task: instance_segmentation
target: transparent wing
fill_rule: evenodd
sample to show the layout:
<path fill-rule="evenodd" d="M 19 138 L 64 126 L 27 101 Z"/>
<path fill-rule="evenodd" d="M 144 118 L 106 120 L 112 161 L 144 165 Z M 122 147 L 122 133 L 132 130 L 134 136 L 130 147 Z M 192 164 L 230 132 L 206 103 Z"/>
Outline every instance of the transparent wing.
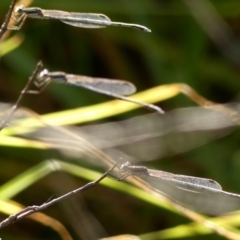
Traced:
<path fill-rule="evenodd" d="M 179 175 L 170 173 L 163 171 L 149 169 L 149 173 L 151 177 L 151 178 L 155 179 L 159 179 L 159 180 L 163 179 L 167 181 L 169 181 L 173 183 L 175 182 L 178 186 L 178 184 L 183 186 L 183 188 L 186 187 L 190 186 L 190 188 L 194 188 L 198 189 L 200 187 L 212 188 L 218 190 L 222 190 L 222 189 L 221 185 L 217 182 L 213 180 L 205 178 L 201 178 L 183 175 Z"/>
<path fill-rule="evenodd" d="M 151 30 L 150 29 L 146 27 L 141 25 L 128 23 L 118 22 L 112 22 L 109 17 L 103 14 L 91 13 L 74 13 L 70 12 L 69 15 L 68 19 L 58 19 L 65 23 L 76 27 L 89 28 L 101 28 L 109 26 L 125 27 L 143 31 L 147 32 L 151 32 Z"/>
<path fill-rule="evenodd" d="M 122 95 L 130 95 L 136 92 L 136 87 L 130 82 L 125 81 L 121 80 L 98 78 L 93 78 L 85 76 L 76 75 L 72 75 L 68 74 L 66 77 L 68 81 L 67 83 L 80 87 L 86 88 L 94 91 L 94 90 L 98 92 L 100 91 L 112 93 Z"/>
<path fill-rule="evenodd" d="M 212 188 L 187 182 L 177 181 L 168 181 L 170 180 L 165 178 L 159 179 L 151 178 L 147 178 L 143 180 L 145 180 L 155 189 L 173 200 L 181 205 L 191 208 L 199 212 L 211 215 L 217 215 L 233 211 L 240 210 L 240 195 L 227 192 L 221 190 L 217 188 Z"/>
<path fill-rule="evenodd" d="M 65 23 L 76 27 L 89 28 L 103 28 L 107 26 L 111 25 L 111 21 L 106 15 L 94 13 L 72 13 L 71 11 L 70 15 L 72 18 L 72 19 L 60 20 Z"/>
<path fill-rule="evenodd" d="M 117 148 L 132 156 L 139 161 L 149 161 L 185 152 L 214 140 L 225 136 L 234 130 L 235 124 L 226 116 L 221 113 L 211 110 L 204 109 L 199 107 L 191 108 L 180 109 L 165 113 L 164 115 L 154 114 L 149 114 L 132 118 L 124 121 L 93 125 L 79 128 L 75 128 L 74 132 L 80 134 L 101 149 Z"/>

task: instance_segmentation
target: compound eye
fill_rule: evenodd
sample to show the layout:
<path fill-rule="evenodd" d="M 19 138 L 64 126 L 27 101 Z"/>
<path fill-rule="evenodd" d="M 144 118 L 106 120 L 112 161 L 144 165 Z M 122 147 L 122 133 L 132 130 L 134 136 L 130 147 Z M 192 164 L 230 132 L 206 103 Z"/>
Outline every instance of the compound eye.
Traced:
<path fill-rule="evenodd" d="M 39 75 L 40 78 L 45 77 L 48 73 L 48 71 L 49 70 L 45 69 L 44 70 L 43 69 Z"/>

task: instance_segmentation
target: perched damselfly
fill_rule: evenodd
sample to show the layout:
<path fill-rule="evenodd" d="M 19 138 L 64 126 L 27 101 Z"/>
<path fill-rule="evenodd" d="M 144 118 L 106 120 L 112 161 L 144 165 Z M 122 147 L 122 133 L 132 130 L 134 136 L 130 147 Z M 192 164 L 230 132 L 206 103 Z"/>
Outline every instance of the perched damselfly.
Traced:
<path fill-rule="evenodd" d="M 54 19 L 59 20 L 65 23 L 76 27 L 87 28 L 102 28 L 110 26 L 115 26 L 132 28 L 143 31 L 147 32 L 151 32 L 151 30 L 144 26 L 136 24 L 125 23 L 119 22 L 112 22 L 109 17 L 105 15 L 96 13 L 86 13 L 70 12 L 55 10 L 44 10 L 40 8 L 36 7 L 26 8 L 20 4 L 15 10 L 13 16 L 18 26 L 11 26 L 7 28 L 14 30 L 19 30 L 25 22 L 26 18 L 49 19 Z"/>
<path fill-rule="evenodd" d="M 150 169 L 143 166 L 139 166 L 131 165 L 128 161 L 120 166 L 120 169 L 118 173 L 118 180 L 122 180 L 131 175 L 133 175 L 142 178 L 154 188 L 178 203 L 185 206 L 193 208 L 199 212 L 206 213 L 212 215 L 216 215 L 240 209 L 240 195 L 228 192 L 223 191 L 221 185 L 217 182 L 210 179 L 194 177 L 190 176 L 173 174 L 168 172 L 157 170 Z"/>
<path fill-rule="evenodd" d="M 136 90 L 135 86 L 131 83 L 127 81 L 121 80 L 112 79 L 98 78 L 80 75 L 68 74 L 64 72 L 50 72 L 46 69 L 42 69 L 37 75 L 34 83 L 41 91 L 45 89 L 50 82 L 54 82 L 59 83 L 68 84 L 73 86 L 82 87 L 92 91 L 106 95 L 111 97 L 130 102 L 143 106 L 151 110 L 161 113 L 163 113 L 163 110 L 157 106 L 125 97 L 123 96 L 133 94 Z M 29 93 L 33 93 L 32 91 L 28 91 Z"/>

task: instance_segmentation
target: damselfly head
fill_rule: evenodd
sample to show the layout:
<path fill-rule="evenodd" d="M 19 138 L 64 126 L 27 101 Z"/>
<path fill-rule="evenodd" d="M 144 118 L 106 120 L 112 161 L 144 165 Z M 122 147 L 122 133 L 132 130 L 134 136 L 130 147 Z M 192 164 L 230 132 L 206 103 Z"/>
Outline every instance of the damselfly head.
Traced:
<path fill-rule="evenodd" d="M 22 13 L 25 8 L 23 5 L 19 5 L 15 8 L 15 12 L 18 13 Z"/>
<path fill-rule="evenodd" d="M 128 162 L 125 163 L 120 166 L 120 171 L 122 172 L 126 171 L 130 171 L 129 170 L 130 163 Z"/>
<path fill-rule="evenodd" d="M 47 69 L 43 69 L 39 74 L 39 78 L 43 78 L 47 76 L 49 72 Z"/>

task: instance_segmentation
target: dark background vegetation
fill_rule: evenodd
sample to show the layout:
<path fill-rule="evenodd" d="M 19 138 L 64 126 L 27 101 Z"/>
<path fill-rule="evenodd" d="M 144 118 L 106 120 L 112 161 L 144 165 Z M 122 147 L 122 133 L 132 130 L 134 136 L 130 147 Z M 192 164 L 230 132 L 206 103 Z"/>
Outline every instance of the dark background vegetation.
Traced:
<path fill-rule="evenodd" d="M 188 84 L 205 97 L 213 101 L 221 103 L 238 101 L 240 81 L 239 74 L 240 44 L 239 40 L 240 28 L 240 2 L 232 0 L 228 1 L 220 0 L 210 1 L 224 21 L 228 24 L 234 36 L 230 45 L 219 47 L 200 27 L 183 1 L 177 0 L 162 1 L 158 0 L 120 0 L 89 0 L 85 1 L 73 0 L 35 0 L 32 5 L 47 9 L 55 9 L 79 12 L 97 12 L 105 14 L 115 21 L 132 22 L 144 25 L 151 29 L 153 33 L 147 33 L 125 28 L 110 27 L 105 29 L 83 29 L 72 27 L 57 21 L 44 21 L 28 19 L 21 31 L 25 39 L 21 46 L 7 55 L 1 58 L 0 69 L 0 101 L 10 103 L 15 101 L 38 61 L 43 60 L 45 67 L 51 71 L 61 71 L 78 74 L 128 80 L 134 83 L 140 91 L 159 85 L 180 82 Z M 109 235 L 115 235 L 127 233 L 138 234 L 160 230 L 188 222 L 185 218 L 155 207 L 113 190 L 99 186 L 84 193 L 84 202 L 101 224 Z M 239 174 L 240 167 L 239 136 L 237 131 L 227 137 L 208 144 L 190 152 L 155 162 L 154 166 L 171 172 L 215 179 L 228 191 L 240 193 Z M 40 114 L 53 112 L 107 101 L 109 98 L 84 90 L 62 85 L 52 84 L 43 94 L 36 96 L 27 96 L 23 101 L 22 105 Z M 52 155 L 35 150 L 0 147 L 0 180 L 2 184 L 22 171 Z M 4 239 L 59 239 L 55 233 L 29 220 L 25 220 L 3 230 L 0 236 Z M 37 183 L 15 198 L 24 205 L 41 204 L 54 194 L 52 189 L 47 185 L 49 179 L 58 176 L 53 174 L 49 177 Z M 159 104 L 165 111 L 195 105 L 184 96 L 180 95 Z M 49 209 L 48 213 L 63 222 L 77 239 L 76 233 L 67 222 L 58 207 Z M 105 121 L 126 119 L 132 116 L 148 113 L 144 108 L 103 120 Z M 11 0 L 0 0 L 0 20 L 3 21 Z M 83 185 L 83 181 L 73 178 L 76 185 Z M 221 239 L 217 236 L 209 235 L 208 239 Z M 191 239 L 207 239 L 204 236 Z M 231 43 L 236 47 L 232 51 Z M 35 156 L 31 160 L 28 156 Z M 3 220 L 5 215 L 0 215 Z"/>

